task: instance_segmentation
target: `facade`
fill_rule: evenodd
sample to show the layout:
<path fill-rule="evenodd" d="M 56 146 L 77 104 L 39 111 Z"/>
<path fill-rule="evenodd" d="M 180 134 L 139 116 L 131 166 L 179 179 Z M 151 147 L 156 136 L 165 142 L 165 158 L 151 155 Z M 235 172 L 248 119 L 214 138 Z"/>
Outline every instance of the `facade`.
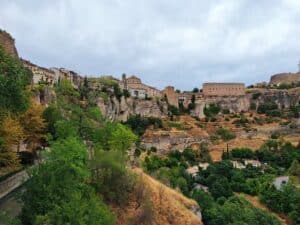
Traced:
<path fill-rule="evenodd" d="M 220 96 L 224 97 L 229 96 L 244 96 L 246 91 L 245 84 L 241 83 L 204 83 L 203 86 L 203 95 L 206 96 Z"/>
<path fill-rule="evenodd" d="M 33 75 L 33 84 L 37 84 L 40 82 L 44 82 L 50 84 L 48 85 L 53 85 L 56 81 L 57 79 L 55 74 L 54 71 L 50 70 L 46 68 L 41 67 L 34 64 L 29 61 L 22 59 L 21 58 L 21 62 L 24 64 L 22 65 L 32 71 Z"/>
<path fill-rule="evenodd" d="M 127 78 L 125 74 L 122 75 L 122 80 L 120 83 L 120 87 L 123 89 L 128 90 L 132 97 L 143 99 L 150 97 L 161 97 L 161 91 L 153 87 L 146 85 L 142 83 L 141 79 L 135 76 L 134 75 Z"/>
<path fill-rule="evenodd" d="M 74 88 L 78 88 L 83 78 L 78 74 L 76 72 L 72 71 L 62 68 L 51 68 L 49 69 L 55 73 L 55 83 L 58 82 L 59 79 L 65 79 L 71 81 L 72 84 Z"/>
<path fill-rule="evenodd" d="M 15 46 L 15 41 L 10 34 L 5 31 L 4 31 L 0 29 L 0 46 L 2 46 L 3 47 L 5 52 L 9 54 L 15 58 L 18 58 L 18 54 L 17 50 Z"/>
<path fill-rule="evenodd" d="M 177 107 L 178 107 L 178 93 L 176 93 L 174 87 L 172 86 L 167 86 L 163 91 L 163 95 L 165 95 L 167 97 L 168 101 L 169 104 L 174 106 Z"/>
<path fill-rule="evenodd" d="M 286 73 L 276 74 L 272 76 L 271 77 L 269 84 L 271 85 L 275 85 L 286 84 L 296 83 L 300 82 L 300 72 L 296 73 Z"/>

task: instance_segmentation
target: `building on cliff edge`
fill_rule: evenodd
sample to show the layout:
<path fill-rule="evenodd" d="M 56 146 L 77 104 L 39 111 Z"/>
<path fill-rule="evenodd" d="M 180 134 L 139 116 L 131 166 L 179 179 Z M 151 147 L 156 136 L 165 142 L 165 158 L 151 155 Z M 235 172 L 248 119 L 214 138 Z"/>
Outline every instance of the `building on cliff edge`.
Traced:
<path fill-rule="evenodd" d="M 142 99 L 156 97 L 161 97 L 161 91 L 155 88 L 142 83 L 141 79 L 133 75 L 127 78 L 125 74 L 122 75 L 122 79 L 120 82 L 120 87 L 123 89 L 128 90 L 131 96 L 134 97 Z"/>
<path fill-rule="evenodd" d="M 246 93 L 245 83 L 204 83 L 203 86 L 203 95 L 204 97 L 213 96 L 227 97 L 232 96 L 244 96 Z"/>
<path fill-rule="evenodd" d="M 17 50 L 15 46 L 15 41 L 13 37 L 8 33 L 5 31 L 0 29 L 0 45 L 4 50 L 7 53 L 14 57 L 14 58 L 18 58 L 18 54 Z"/>
<path fill-rule="evenodd" d="M 270 80 L 269 85 L 274 85 L 279 86 L 281 84 L 286 84 L 299 83 L 300 81 L 300 72 L 296 73 L 284 73 L 276 74 L 272 76 L 271 76 Z"/>

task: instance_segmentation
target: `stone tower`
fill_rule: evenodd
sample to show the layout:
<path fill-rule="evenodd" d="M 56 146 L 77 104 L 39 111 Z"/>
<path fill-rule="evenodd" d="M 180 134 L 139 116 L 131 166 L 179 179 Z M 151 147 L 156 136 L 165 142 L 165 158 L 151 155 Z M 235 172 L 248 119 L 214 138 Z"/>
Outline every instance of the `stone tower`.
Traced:
<path fill-rule="evenodd" d="M 299 60 L 298 67 L 298 73 L 300 73 L 300 62 Z"/>
<path fill-rule="evenodd" d="M 128 87 L 127 86 L 127 80 L 126 75 L 124 72 L 122 75 L 122 79 L 123 87 L 126 91 Z"/>
<path fill-rule="evenodd" d="M 0 29 L 0 46 L 2 46 L 6 52 L 15 58 L 18 58 L 18 54 L 15 45 L 15 41 L 10 34 L 5 31 Z"/>

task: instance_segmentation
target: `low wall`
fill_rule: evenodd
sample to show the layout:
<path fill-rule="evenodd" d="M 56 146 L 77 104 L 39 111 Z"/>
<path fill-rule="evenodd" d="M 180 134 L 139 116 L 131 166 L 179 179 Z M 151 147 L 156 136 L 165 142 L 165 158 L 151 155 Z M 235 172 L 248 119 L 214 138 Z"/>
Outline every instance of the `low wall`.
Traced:
<path fill-rule="evenodd" d="M 10 177 L 9 177 L 5 180 L 1 182 L 0 183 L 0 199 L 2 198 L 14 190 L 19 187 L 29 178 L 28 174 L 26 170 L 24 170 L 15 174 Z"/>

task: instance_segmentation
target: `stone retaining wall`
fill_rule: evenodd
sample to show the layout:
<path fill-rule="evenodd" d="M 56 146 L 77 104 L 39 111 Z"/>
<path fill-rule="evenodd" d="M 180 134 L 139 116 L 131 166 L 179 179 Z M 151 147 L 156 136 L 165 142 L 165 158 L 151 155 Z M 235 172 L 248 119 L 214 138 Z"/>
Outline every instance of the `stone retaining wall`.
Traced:
<path fill-rule="evenodd" d="M 0 183 L 0 199 L 2 198 L 14 190 L 22 185 L 29 177 L 27 171 L 23 170 L 15 174 L 10 177 L 9 177 L 5 180 L 1 182 Z"/>

